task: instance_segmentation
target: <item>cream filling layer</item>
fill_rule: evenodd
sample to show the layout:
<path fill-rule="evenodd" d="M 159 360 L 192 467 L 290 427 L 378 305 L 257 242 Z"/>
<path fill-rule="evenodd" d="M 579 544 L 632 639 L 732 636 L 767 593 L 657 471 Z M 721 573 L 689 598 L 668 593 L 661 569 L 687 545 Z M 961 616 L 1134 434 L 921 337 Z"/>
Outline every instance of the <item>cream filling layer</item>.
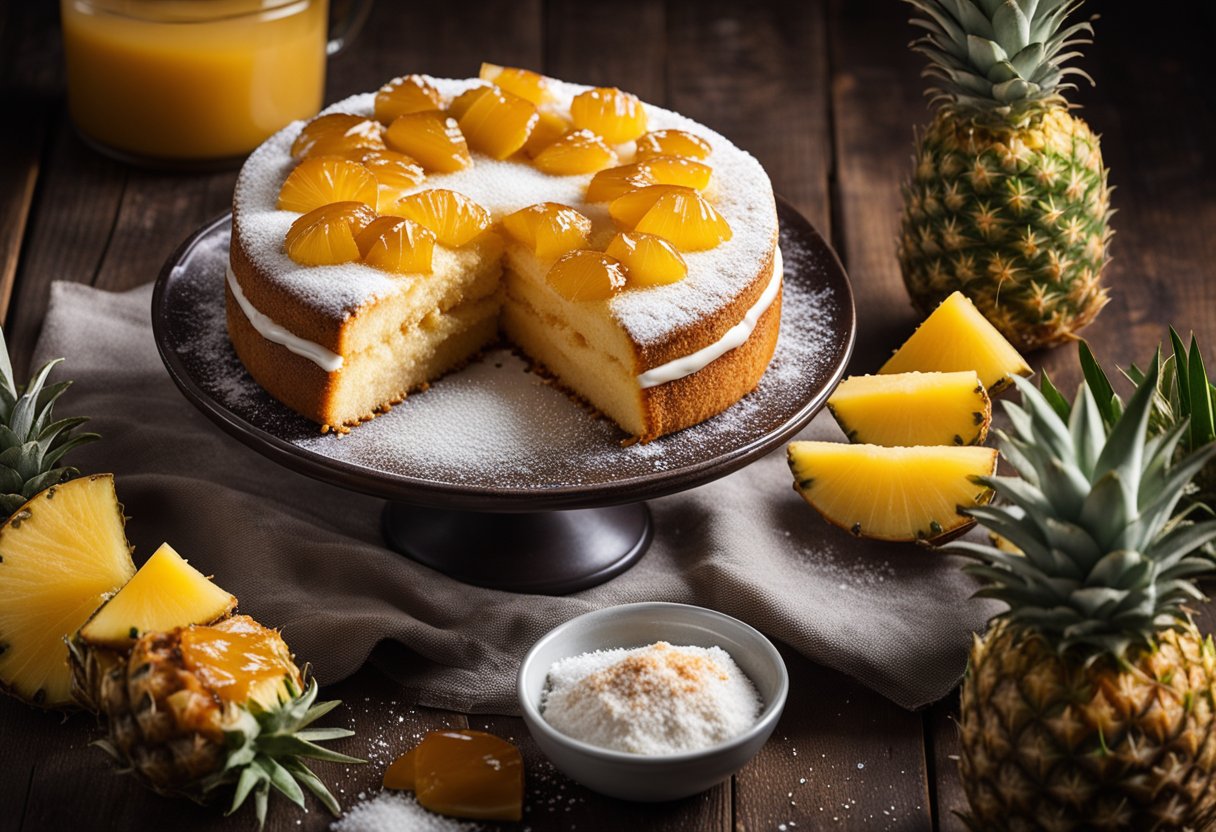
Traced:
<path fill-rule="evenodd" d="M 702 369 L 731 350 L 744 344 L 752 334 L 760 318 L 775 300 L 781 285 L 783 272 L 783 262 L 780 249 L 776 247 L 774 251 L 772 275 L 768 284 L 754 305 L 745 313 L 744 317 L 717 341 L 693 353 L 650 369 L 637 376 L 639 386 L 645 389 L 683 378 Z"/>
<path fill-rule="evenodd" d="M 269 341 L 283 346 L 291 352 L 311 360 L 328 373 L 339 371 L 344 363 L 343 357 L 319 344 L 296 336 L 287 329 L 256 309 L 245 296 L 232 269 L 228 266 L 226 275 L 228 284 L 238 305 L 256 331 Z"/>
<path fill-rule="evenodd" d="M 777 248 L 774 252 L 772 276 L 761 295 L 740 321 L 715 342 L 693 353 L 650 369 L 637 376 L 638 385 L 643 389 L 653 387 L 688 376 L 702 369 L 731 350 L 740 346 L 750 338 L 760 318 L 774 302 L 781 286 L 783 270 L 782 252 Z M 283 346 L 291 352 L 311 360 L 327 372 L 336 372 L 344 365 L 343 357 L 314 342 L 298 337 L 255 308 L 244 294 L 230 266 L 226 275 L 228 284 L 238 305 L 256 331 L 270 342 Z"/>

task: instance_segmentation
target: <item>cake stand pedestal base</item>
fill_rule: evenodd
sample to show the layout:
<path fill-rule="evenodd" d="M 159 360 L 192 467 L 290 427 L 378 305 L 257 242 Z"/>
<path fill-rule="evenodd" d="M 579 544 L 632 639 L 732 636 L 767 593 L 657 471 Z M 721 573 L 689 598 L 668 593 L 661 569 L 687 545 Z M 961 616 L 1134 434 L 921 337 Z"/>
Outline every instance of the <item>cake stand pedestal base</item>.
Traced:
<path fill-rule="evenodd" d="M 382 515 L 382 531 L 388 547 L 461 582 L 513 592 L 554 595 L 570 594 L 602 583 L 629 569 L 647 551 L 653 536 L 651 516 L 645 502 L 598 508 L 526 513 L 494 513 L 429 508 L 389 502 Z"/>

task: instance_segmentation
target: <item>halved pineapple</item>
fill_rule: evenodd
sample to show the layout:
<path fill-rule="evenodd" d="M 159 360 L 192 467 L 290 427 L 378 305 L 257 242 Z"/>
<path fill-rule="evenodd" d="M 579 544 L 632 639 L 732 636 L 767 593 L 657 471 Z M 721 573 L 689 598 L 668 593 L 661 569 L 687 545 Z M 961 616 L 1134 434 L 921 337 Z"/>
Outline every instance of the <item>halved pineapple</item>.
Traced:
<path fill-rule="evenodd" d="M 308 266 L 332 265 L 360 260 L 360 252 L 355 240 L 357 234 L 377 217 L 375 212 L 365 204 L 357 202 L 339 202 L 323 206 L 303 215 L 292 224 L 285 237 L 285 251 L 294 262 Z"/>
<path fill-rule="evenodd" d="M 524 153 L 533 158 L 572 129 L 570 122 L 562 115 L 549 111 L 540 111 L 536 123 L 523 148 Z"/>
<path fill-rule="evenodd" d="M 954 447 L 892 447 L 812 441 L 795 441 L 788 446 L 788 461 L 793 473 L 795 490 L 829 522 L 857 536 L 892 541 L 920 541 L 939 542 L 970 527 L 975 521 L 958 513 L 959 508 L 987 504 L 993 491 L 974 479 L 994 475 L 998 457 L 997 450 L 976 446 Z"/>
<path fill-rule="evenodd" d="M 559 203 L 547 202 L 529 206 L 504 217 L 502 223 L 505 230 L 513 237 L 529 249 L 542 261 L 553 260 L 573 250 L 587 247 L 592 225 L 591 220 L 573 208 Z"/>
<path fill-rule="evenodd" d="M 387 150 L 368 152 L 361 156 L 359 161 L 371 174 L 376 181 L 378 190 L 376 209 L 382 213 L 388 212 L 402 196 L 419 186 L 425 179 L 425 172 L 414 160 L 403 153 Z"/>
<path fill-rule="evenodd" d="M 41 707 L 63 707 L 72 703 L 66 638 L 77 631 L 110 594 L 120 589 L 136 572 L 125 535 L 122 508 L 116 497 L 112 474 L 85 476 L 41 491 L 0 526 L 0 688 Z"/>
<path fill-rule="evenodd" d="M 209 624 L 229 615 L 237 605 L 237 599 L 214 583 L 191 565 L 167 543 L 163 543 L 116 595 L 111 598 L 80 628 L 79 637 L 89 644 L 119 650 L 128 650 L 143 633 L 170 631 L 177 627 L 195 624 Z"/>
<path fill-rule="evenodd" d="M 454 248 L 462 247 L 489 228 L 492 220 L 489 212 L 473 200 L 461 193 L 445 189 L 430 189 L 414 193 L 399 201 L 393 211 L 394 215 L 405 217 L 414 221 L 433 232 L 440 244 Z"/>
<path fill-rule="evenodd" d="M 538 105 L 543 103 L 549 96 L 548 80 L 545 76 L 530 70 L 512 67 L 506 67 L 483 62 L 478 76 L 513 94 Z"/>
<path fill-rule="evenodd" d="M 628 281 L 631 286 L 643 287 L 663 285 L 679 281 L 687 275 L 687 266 L 683 258 L 672 244 L 661 237 L 636 231 L 618 233 L 610 242 L 605 251 L 608 256 L 620 261 L 627 271 Z"/>
<path fill-rule="evenodd" d="M 620 89 L 599 87 L 588 90 L 574 97 L 570 110 L 572 121 L 577 128 L 586 129 L 602 137 L 610 145 L 618 145 L 635 139 L 646 133 L 647 119 L 643 105 L 637 97 Z"/>
<path fill-rule="evenodd" d="M 989 392 L 996 392 L 1010 385 L 1012 375 L 1030 375 L 1032 371 L 1026 361 L 1001 333 L 985 318 L 965 295 L 956 291 L 943 301 L 879 370 L 879 374 L 900 373 L 913 371 L 930 372 L 976 371 Z"/>
<path fill-rule="evenodd" d="M 278 209 L 305 213 L 331 203 L 353 201 L 375 206 L 378 200 L 378 188 L 377 181 L 370 171 L 360 163 L 338 158 L 311 158 L 304 161 L 289 174 L 281 188 L 277 205 Z"/>
<path fill-rule="evenodd" d="M 292 145 L 291 152 L 295 158 L 334 156 L 345 158 L 356 158 L 366 151 L 385 149 L 381 125 L 374 120 L 350 114 L 335 113 L 317 117 L 306 124 Z"/>
<path fill-rule="evenodd" d="M 396 274 L 406 274 L 431 273 L 433 254 L 436 237 L 432 231 L 413 221 L 403 217 L 385 216 L 377 218 L 356 235 L 355 241 L 366 264 Z"/>
<path fill-rule="evenodd" d="M 499 160 L 505 159 L 521 149 L 526 142 L 538 118 L 536 106 L 532 102 L 497 87 L 486 87 L 458 118 L 458 124 L 470 148 Z"/>
<path fill-rule="evenodd" d="M 600 301 L 609 299 L 624 288 L 627 278 L 623 266 L 616 260 L 601 252 L 586 250 L 577 250 L 568 253 L 555 262 L 547 274 L 547 282 L 559 294 L 570 301 Z"/>
<path fill-rule="evenodd" d="M 413 158 L 419 162 L 425 170 L 449 173 L 471 167 L 472 161 L 468 146 L 456 120 L 439 111 L 424 111 L 401 115 L 391 123 L 385 135 L 386 142 L 390 148 Z"/>
<path fill-rule="evenodd" d="M 587 130 L 576 130 L 565 134 L 536 154 L 534 158 L 534 164 L 539 170 L 552 175 L 575 175 L 591 173 L 602 170 L 615 164 L 617 160 L 615 152 L 610 149 L 602 138 Z"/>
<path fill-rule="evenodd" d="M 390 124 L 399 116 L 411 113 L 438 110 L 441 106 L 441 96 L 437 89 L 426 79 L 419 75 L 413 74 L 396 78 L 383 85 L 375 96 L 374 109 L 375 118 L 383 124 Z"/>
<path fill-rule="evenodd" d="M 840 383 L 828 402 L 828 408 L 851 442 L 890 446 L 946 445 L 974 445 L 984 442 L 992 418 L 991 402 L 977 373 L 972 370 L 952 373 L 908 373 L 868 376 L 853 376 Z"/>
<path fill-rule="evenodd" d="M 614 221 L 625 230 L 634 230 L 663 237 L 681 251 L 698 251 L 714 248 L 733 236 L 730 226 L 711 204 L 694 189 L 677 185 L 653 185 L 623 195 L 610 203 L 609 212 Z"/>
<path fill-rule="evenodd" d="M 708 157 L 712 150 L 708 142 L 692 133 L 676 129 L 650 131 L 636 140 L 635 160 L 642 160 L 650 157 L 670 155 L 693 159 L 703 159 Z"/>

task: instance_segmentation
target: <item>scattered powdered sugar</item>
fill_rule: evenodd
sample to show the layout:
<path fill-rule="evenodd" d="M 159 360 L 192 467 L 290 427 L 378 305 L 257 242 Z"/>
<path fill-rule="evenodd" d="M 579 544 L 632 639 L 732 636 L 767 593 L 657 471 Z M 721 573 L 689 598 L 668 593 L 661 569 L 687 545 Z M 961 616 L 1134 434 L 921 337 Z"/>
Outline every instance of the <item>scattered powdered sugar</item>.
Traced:
<path fill-rule="evenodd" d="M 689 276 L 675 284 L 621 293 L 608 306 L 628 333 L 641 344 L 653 343 L 694 324 L 737 298 L 754 280 L 757 266 L 767 260 L 777 228 L 771 184 L 760 163 L 723 136 L 675 112 L 645 104 L 649 129 L 684 129 L 707 139 L 713 150 L 705 162 L 713 168 L 712 202 L 732 228 L 732 239 L 709 251 L 685 253 Z M 385 272 L 360 264 L 302 268 L 285 256 L 282 239 L 298 214 L 276 209 L 279 187 L 295 164 L 289 149 L 305 122 L 295 122 L 269 139 L 251 155 L 240 173 L 234 196 L 242 242 L 259 269 L 285 287 L 297 300 L 331 317 L 346 318 L 364 304 L 400 291 L 403 283 Z M 534 203 L 552 201 L 572 205 L 593 220 L 596 239 L 606 239 L 614 231 L 604 204 L 588 204 L 583 199 L 591 175 L 551 176 L 519 162 L 499 161 L 474 153 L 474 166 L 456 173 L 431 173 L 418 189 L 446 188 L 462 192 L 489 210 L 495 219 Z M 340 101 L 323 111 L 372 115 L 375 93 L 365 93 Z M 573 97 L 589 87 L 554 80 L 552 108 L 567 113 Z M 431 79 L 446 101 L 482 82 L 476 79 Z M 622 163 L 633 159 L 633 142 L 617 147 Z"/>
<path fill-rule="evenodd" d="M 754 724 L 763 706 L 755 687 L 726 651 L 719 647 L 673 646 L 663 641 L 646 647 L 597 651 L 559 660 L 550 668 L 541 702 L 542 717 L 565 735 L 604 748 L 645 755 L 663 755 L 704 749 L 738 736 Z"/>
<path fill-rule="evenodd" d="M 593 416 L 535 373 L 527 372 L 527 364 L 508 350 L 493 350 L 347 435 L 321 434 L 316 426 L 275 401 L 250 378 L 229 343 L 225 321 L 224 283 L 228 258 L 229 224 L 219 222 L 202 235 L 176 267 L 165 297 L 167 346 L 178 356 L 189 379 L 233 419 L 269 433 L 321 461 L 345 463 L 406 480 L 473 489 L 548 489 L 637 480 L 731 454 L 782 425 L 820 392 L 821 374 L 845 360 L 847 303 L 823 276 L 829 267 L 827 251 L 812 246 L 804 232 L 783 228 L 781 246 L 785 265 L 781 328 L 776 353 L 758 388 L 723 413 L 687 430 L 648 443 L 621 447 L 622 432 L 610 422 Z"/>
<path fill-rule="evenodd" d="M 474 832 L 483 828 L 480 824 L 461 821 L 433 813 L 419 805 L 411 795 L 386 790 L 357 805 L 330 827 L 333 832 Z"/>

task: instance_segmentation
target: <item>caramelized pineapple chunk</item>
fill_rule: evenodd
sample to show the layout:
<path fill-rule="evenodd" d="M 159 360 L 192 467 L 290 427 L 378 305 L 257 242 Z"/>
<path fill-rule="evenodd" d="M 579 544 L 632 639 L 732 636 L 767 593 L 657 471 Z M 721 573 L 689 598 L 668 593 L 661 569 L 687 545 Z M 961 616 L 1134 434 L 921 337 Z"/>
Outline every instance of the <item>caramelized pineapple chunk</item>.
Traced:
<path fill-rule="evenodd" d="M 334 156 L 350 159 L 356 159 L 365 152 L 385 149 L 381 125 L 374 120 L 350 114 L 335 113 L 317 117 L 306 124 L 293 143 L 291 150 L 293 156 L 300 159 L 324 156 Z"/>
<path fill-rule="evenodd" d="M 363 202 L 346 201 L 324 205 L 303 215 L 292 224 L 286 235 L 285 242 L 286 253 L 294 262 L 307 266 L 331 265 L 359 260 L 361 256 L 355 237 L 376 218 L 375 212 Z"/>
<path fill-rule="evenodd" d="M 712 151 L 711 146 L 703 139 L 691 133 L 675 129 L 648 132 L 636 140 L 635 161 L 657 156 L 675 156 L 698 160 L 707 158 Z"/>
<path fill-rule="evenodd" d="M 533 159 L 542 151 L 558 140 L 572 129 L 571 123 L 562 115 L 549 111 L 540 111 L 535 125 L 528 139 L 523 148 L 524 153 Z"/>
<path fill-rule="evenodd" d="M 697 251 L 711 249 L 730 239 L 732 232 L 729 225 L 710 203 L 694 190 L 675 186 L 651 186 L 673 188 L 659 196 L 634 225 L 633 230 L 657 235 L 666 239 L 682 251 Z M 632 193 L 613 202 L 613 207 L 623 199 L 628 199 Z"/>
<path fill-rule="evenodd" d="M 470 198 L 460 193 L 445 189 L 427 189 L 407 196 L 400 200 L 393 211 L 395 215 L 411 219 L 434 233 L 438 242 L 446 247 L 457 248 L 463 246 L 488 229 L 491 223 L 490 213 Z"/>
<path fill-rule="evenodd" d="M 538 119 L 536 106 L 527 100 L 497 87 L 489 87 L 473 101 L 459 118 L 459 126 L 470 148 L 499 160 L 505 159 L 518 151 L 523 147 Z"/>
<path fill-rule="evenodd" d="M 628 193 L 657 183 L 648 167 L 637 163 L 632 163 L 602 170 L 595 174 L 588 186 L 585 199 L 589 202 L 610 202 Z"/>
<path fill-rule="evenodd" d="M 456 121 L 438 110 L 403 114 L 393 121 L 386 133 L 385 138 L 389 147 L 418 161 L 426 171 L 452 173 L 471 166 L 472 160 L 467 143 Z"/>
<path fill-rule="evenodd" d="M 571 106 L 571 116 L 575 127 L 589 130 L 603 138 L 610 145 L 614 146 L 636 139 L 646 132 L 647 120 L 643 105 L 636 96 L 616 88 L 605 88 L 601 87 L 588 90 L 574 97 Z"/>
<path fill-rule="evenodd" d="M 604 253 L 588 250 L 576 250 L 568 253 L 555 262 L 547 274 L 547 282 L 559 294 L 570 301 L 601 301 L 609 299 L 624 288 L 627 280 L 625 270 L 621 263 Z"/>
<path fill-rule="evenodd" d="M 696 194 L 693 189 L 682 186 L 655 184 L 646 186 L 627 192 L 612 200 L 609 206 L 609 213 L 615 223 L 620 227 L 632 231 L 645 215 L 654 205 L 660 197 L 670 193 L 677 194 Z"/>
<path fill-rule="evenodd" d="M 369 265 L 391 273 L 402 274 L 430 273 L 436 236 L 432 231 L 405 217 L 384 216 L 376 219 L 357 234 L 355 240 L 364 262 Z"/>
<path fill-rule="evenodd" d="M 630 287 L 646 287 L 670 284 L 683 279 L 687 274 L 687 265 L 677 249 L 668 241 L 658 236 L 634 231 L 618 233 L 608 245 L 605 254 L 621 262 L 627 272 Z"/>
<path fill-rule="evenodd" d="M 426 79 L 419 75 L 414 74 L 393 79 L 380 88 L 375 97 L 374 110 L 375 118 L 386 126 L 402 115 L 419 112 L 439 110 L 441 105 L 441 97 L 437 89 Z"/>
<path fill-rule="evenodd" d="M 480 70 L 479 77 L 494 84 L 511 93 L 537 105 L 544 103 L 549 97 L 548 80 L 545 76 L 530 70 L 512 67 L 505 67 L 490 63 L 482 63 Z"/>
<path fill-rule="evenodd" d="M 596 172 L 612 165 L 617 161 L 616 155 L 599 136 L 585 130 L 577 130 L 565 134 L 536 155 L 533 162 L 539 170 L 552 175 L 576 175 Z"/>
<path fill-rule="evenodd" d="M 280 210 L 285 210 L 305 213 L 331 203 L 352 201 L 374 206 L 378 203 L 378 190 L 377 181 L 369 170 L 359 163 L 344 159 L 325 157 L 305 160 L 289 174 L 280 190 L 277 206 Z"/>
<path fill-rule="evenodd" d="M 411 158 L 394 150 L 371 151 L 363 155 L 360 160 L 376 180 L 378 185 L 377 210 L 381 213 L 388 213 L 402 196 L 419 186 L 425 179 L 425 175 L 421 167 Z"/>
<path fill-rule="evenodd" d="M 574 250 L 587 247 L 592 225 L 591 220 L 571 207 L 557 203 L 547 202 L 533 205 L 513 213 L 503 218 L 502 223 L 506 231 L 543 261 L 552 260 Z"/>

